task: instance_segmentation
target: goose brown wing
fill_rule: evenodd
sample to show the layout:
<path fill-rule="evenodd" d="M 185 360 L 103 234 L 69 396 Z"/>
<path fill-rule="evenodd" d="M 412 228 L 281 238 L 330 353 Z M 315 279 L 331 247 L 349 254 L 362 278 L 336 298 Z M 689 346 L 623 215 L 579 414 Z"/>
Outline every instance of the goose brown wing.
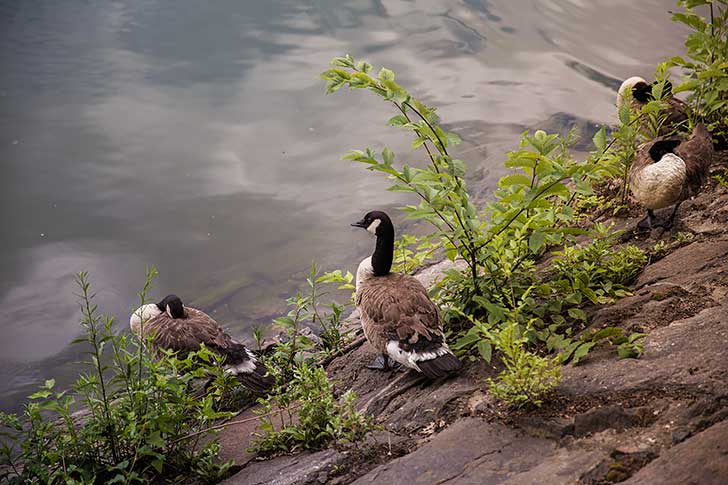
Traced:
<path fill-rule="evenodd" d="M 695 193 L 705 181 L 707 177 L 707 173 L 711 164 L 714 150 L 711 136 L 703 124 L 698 124 L 695 128 L 692 135 L 675 149 L 675 153 L 684 160 L 686 164 L 687 178 L 689 185 Z"/>
<path fill-rule="evenodd" d="M 385 343 L 371 342 L 377 347 L 386 346 L 386 340 L 399 340 L 404 348 L 442 342 L 441 324 L 437 307 L 430 299 L 424 286 L 416 279 L 410 276 L 393 273 L 386 276 L 370 278 L 357 295 L 357 303 L 362 314 L 363 323 L 369 327 L 368 336 L 372 333 L 373 340 L 385 339 Z"/>
<path fill-rule="evenodd" d="M 212 349 L 226 349 L 233 344 L 232 338 L 225 333 L 214 320 L 205 313 L 193 308 L 185 307 L 186 318 L 172 319 L 165 312 L 152 319 L 145 325 L 144 334 L 152 336 L 154 347 L 183 352 L 187 352 L 199 350 L 201 342 Z"/>

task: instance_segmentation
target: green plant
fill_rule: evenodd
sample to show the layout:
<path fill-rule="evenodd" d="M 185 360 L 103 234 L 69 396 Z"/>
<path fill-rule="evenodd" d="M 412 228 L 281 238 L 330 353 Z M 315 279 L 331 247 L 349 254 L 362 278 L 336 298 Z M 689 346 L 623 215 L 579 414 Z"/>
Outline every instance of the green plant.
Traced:
<path fill-rule="evenodd" d="M 261 352 L 263 349 L 264 336 L 261 328 L 257 326 L 254 326 L 252 330 L 252 334 L 254 341 L 255 341 L 258 352 Z"/>
<path fill-rule="evenodd" d="M 275 375 L 279 383 L 285 382 L 291 377 L 296 365 L 306 360 L 305 353 L 309 353 L 308 361 L 313 359 L 314 342 L 301 332 L 304 322 L 314 326 L 320 326 L 321 330 L 320 336 L 324 352 L 334 352 L 342 348 L 345 342 L 341 326 L 341 318 L 344 311 L 351 302 L 343 305 L 333 301 L 323 304 L 321 300 L 329 296 L 329 291 L 324 290 L 324 285 L 337 284 L 337 290 L 353 290 L 353 276 L 350 272 L 344 273 L 338 270 L 321 274 L 316 264 L 312 263 L 306 280 L 308 292 L 300 291 L 286 301 L 292 307 L 288 314 L 274 319 L 273 323 L 284 329 L 288 338 L 274 345 L 272 354 L 265 357 L 271 372 Z"/>
<path fill-rule="evenodd" d="M 112 330 L 113 319 L 98 315 L 86 272 L 78 275 L 84 335 L 76 341 L 86 349 L 88 372 L 83 373 L 70 391 L 56 391 L 54 380 L 46 381 L 39 391 L 31 395 L 21 417 L 7 414 L 0 416 L 4 436 L 12 442 L 2 447 L 3 478 L 13 483 L 146 483 L 194 477 L 214 481 L 226 473 L 230 464 L 217 462 L 218 448 L 207 429 L 212 421 L 230 415 L 216 410 L 216 404 L 225 391 L 235 384 L 224 371 L 220 359 L 204 347 L 180 360 L 169 352 L 153 358 L 147 351 L 145 343 L 126 335 L 115 335 Z M 205 396 L 195 399 L 190 392 L 195 378 L 213 378 Z M 140 299 L 143 305 L 155 273 L 153 269 L 149 272 Z M 79 406 L 84 412 L 73 413 Z"/>
<path fill-rule="evenodd" d="M 716 174 L 710 177 L 721 185 L 726 188 L 728 188 L 728 179 L 726 179 L 724 175 L 718 174 Z"/>
<path fill-rule="evenodd" d="M 434 259 L 436 251 L 441 248 L 441 242 L 436 239 L 425 237 L 419 238 L 413 235 L 407 234 L 403 234 L 395 243 L 392 271 L 408 274 L 412 274 L 418 269 L 422 267 Z"/>
<path fill-rule="evenodd" d="M 263 454 L 298 451 L 304 449 L 319 449 L 331 443 L 356 443 L 373 428 L 372 419 L 357 412 L 355 406 L 356 395 L 351 391 L 344 393 L 340 399 L 336 399 L 333 387 L 326 374 L 325 370 L 319 367 L 312 367 L 304 363 L 294 369 L 293 377 L 287 388 L 260 399 L 261 407 L 256 412 L 261 415 L 260 430 L 251 446 L 252 451 Z"/>
<path fill-rule="evenodd" d="M 444 319 L 449 332 L 461 338 L 456 345 L 462 353 L 477 349 L 482 356 L 489 355 L 491 339 L 472 320 L 485 317 L 495 333 L 514 322 L 530 346 L 570 338 L 574 330 L 560 314 L 568 312 L 570 319 L 585 323 L 586 315 L 578 306 L 584 301 L 600 299 L 597 291 L 615 297 L 627 294 L 622 287 L 610 286 L 605 276 L 598 289 L 562 278 L 570 292 L 540 278 L 536 269 L 537 261 L 549 247 L 563 245 L 568 249 L 578 235 L 604 236 L 578 227 L 579 218 L 574 209 L 585 198 L 593 197 L 592 183 L 626 172 L 629 161 L 617 166 L 606 162 L 606 154 L 614 142 L 607 144 L 605 127 L 598 131 L 593 139 L 596 149 L 585 162 L 577 162 L 570 154 L 573 137 L 564 138 L 541 131 L 523 134 L 519 150 L 509 153 L 505 165 L 514 172 L 500 179 L 493 201 L 482 212 L 476 209 L 466 189 L 464 162 L 452 157 L 447 149 L 460 138 L 443 130 L 434 109 L 416 99 L 397 83 L 391 70 L 382 68 L 375 78 L 371 74 L 372 66 L 348 56 L 332 59 L 333 67 L 322 73 L 330 93 L 346 86 L 355 89 L 368 89 L 395 106 L 398 112 L 387 124 L 409 131 L 413 135 L 412 148 L 424 150 L 426 163 L 419 166 L 396 163 L 394 153 L 385 146 L 379 154 L 370 148 L 353 151 L 343 157 L 363 164 L 370 170 L 384 173 L 393 182 L 389 190 L 411 192 L 420 198 L 419 204 L 403 208 L 409 218 L 427 221 L 434 226 L 434 231 L 425 242 L 411 236 L 403 239 L 398 246 L 398 270 L 411 271 L 440 246 L 448 259 L 460 258 L 468 264 L 468 272 L 450 271 L 440 283 L 436 295 L 445 308 Z M 624 264 L 619 253 L 610 259 L 604 273 L 618 277 L 621 270 L 610 271 Z M 621 134 L 624 151 L 637 136 L 636 129 L 624 129 Z M 628 106 L 622 114 L 632 123 Z M 558 299 L 568 295 L 565 305 Z M 624 255 L 630 262 L 634 255 Z"/>
<path fill-rule="evenodd" d="M 685 42 L 688 60 L 678 56 L 670 59 L 669 65 L 682 68 L 686 72 L 685 81 L 675 88 L 674 92 L 691 91 L 687 99 L 692 109 L 693 123 L 703 121 L 716 139 L 728 140 L 728 0 L 680 0 L 676 3 L 686 11 L 673 13 L 672 19 L 687 26 L 692 29 Z M 707 19 L 694 11 L 695 7 L 707 6 L 710 15 Z"/>
<path fill-rule="evenodd" d="M 489 390 L 495 396 L 511 405 L 520 406 L 530 403 L 536 405 L 540 405 L 544 394 L 557 385 L 561 377 L 560 367 L 558 358 L 547 359 L 526 350 L 527 339 L 519 334 L 520 326 L 512 321 L 493 334 L 493 341 L 495 345 L 501 352 L 501 359 L 505 367 L 496 380 L 489 379 Z"/>
<path fill-rule="evenodd" d="M 643 333 L 632 333 L 629 337 L 621 335 L 613 340 L 613 344 L 618 345 L 617 351 L 620 358 L 639 358 L 645 352 L 642 343 L 638 341 L 642 339 L 647 335 Z"/>

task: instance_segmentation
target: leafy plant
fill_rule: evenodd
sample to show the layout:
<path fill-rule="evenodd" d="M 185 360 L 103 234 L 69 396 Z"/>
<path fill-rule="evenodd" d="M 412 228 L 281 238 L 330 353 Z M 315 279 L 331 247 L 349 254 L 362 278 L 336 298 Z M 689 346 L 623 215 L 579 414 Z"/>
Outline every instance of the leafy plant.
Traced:
<path fill-rule="evenodd" d="M 1 448 L 3 469 L 2 478 L 13 483 L 93 483 L 136 482 L 145 483 L 196 476 L 204 480 L 217 480 L 226 473 L 231 464 L 217 461 L 218 446 L 209 436 L 208 426 L 215 420 L 230 415 L 216 410 L 216 404 L 227 389 L 234 385 L 231 377 L 224 372 L 220 358 L 204 348 L 181 359 L 167 352 L 155 357 L 148 355 L 146 343 L 126 335 L 115 335 L 112 330 L 113 319 L 98 314 L 86 272 L 78 275 L 84 336 L 76 341 L 86 349 L 88 372 L 81 375 L 70 391 L 55 391 L 55 381 L 49 379 L 30 399 L 21 416 L 2 414 L 3 436 L 11 440 Z M 197 400 L 190 392 L 194 379 L 211 376 L 212 381 L 205 395 Z M 153 269 L 149 272 L 140 298 L 143 305 L 155 273 Z M 84 410 L 80 413 L 73 413 L 79 406 Z"/>
<path fill-rule="evenodd" d="M 342 305 L 334 301 L 322 305 L 322 299 L 328 296 L 329 292 L 323 289 L 326 284 L 337 284 L 337 290 L 353 290 L 353 276 L 350 272 L 344 273 L 338 270 L 321 274 L 316 264 L 313 262 L 306 280 L 308 291 L 304 292 L 300 291 L 286 301 L 292 307 L 288 314 L 274 319 L 273 323 L 284 329 L 287 338 L 274 345 L 272 354 L 264 357 L 269 368 L 279 383 L 285 383 L 292 377 L 295 367 L 307 359 L 306 353 L 309 353 L 308 360 L 313 360 L 312 352 L 315 348 L 315 343 L 307 336 L 301 333 L 304 323 L 321 327 L 321 339 L 325 352 L 334 352 L 343 347 L 345 341 L 341 326 L 341 317 L 347 305 Z"/>
<path fill-rule="evenodd" d="M 333 386 L 329 380 L 324 369 L 303 363 L 294 370 L 293 378 L 287 388 L 260 400 L 261 406 L 256 412 L 261 415 L 260 430 L 251 446 L 252 451 L 263 454 L 298 451 L 304 449 L 320 449 L 332 442 L 341 443 L 346 442 L 355 443 L 373 428 L 372 419 L 356 411 L 355 404 L 356 396 L 351 390 L 344 393 L 339 400 L 335 398 Z"/>
<path fill-rule="evenodd" d="M 685 42 L 688 59 L 677 56 L 670 59 L 669 65 L 682 68 L 686 74 L 684 82 L 675 88 L 674 92 L 691 91 L 687 99 L 692 109 L 692 122 L 704 121 L 716 141 L 720 140 L 728 144 L 728 0 L 680 0 L 676 3 L 686 11 L 673 13 L 672 19 L 687 26 L 692 29 Z M 694 8 L 706 6 L 710 14 L 708 19 L 696 13 Z"/>
<path fill-rule="evenodd" d="M 521 406 L 529 403 L 540 406 L 544 394 L 557 385 L 561 377 L 560 367 L 558 358 L 547 359 L 526 350 L 527 339 L 519 334 L 521 328 L 514 321 L 503 327 L 493 335 L 493 342 L 501 353 L 505 370 L 500 373 L 497 381 L 489 379 L 489 390 L 496 397 L 514 406 Z"/>
<path fill-rule="evenodd" d="M 569 344 L 574 328 L 561 313 L 583 326 L 587 316 L 579 306 L 586 301 L 598 302 L 627 294 L 621 286 L 609 284 L 608 277 L 625 278 L 620 272 L 631 272 L 637 266 L 632 248 L 616 253 L 603 262 L 580 262 L 599 269 L 604 278 L 598 281 L 570 280 L 564 276 L 558 284 L 539 278 L 536 263 L 548 248 L 561 245 L 569 249 L 577 235 L 605 236 L 598 230 L 590 232 L 579 227 L 579 218 L 574 209 L 581 200 L 594 196 L 592 184 L 607 177 L 626 173 L 631 159 L 617 165 L 606 162 L 606 154 L 614 142 L 607 144 L 605 127 L 593 137 L 596 149 L 585 162 L 576 162 L 569 152 L 575 140 L 544 132 L 524 133 L 519 150 L 509 153 L 505 165 L 514 172 L 500 179 L 493 201 L 481 212 L 476 209 L 466 189 L 464 162 L 452 157 L 447 149 L 460 140 L 443 129 L 434 109 L 422 103 L 395 82 L 395 74 L 383 67 L 375 77 L 370 74 L 372 66 L 348 56 L 332 59 L 333 67 L 321 73 L 330 93 L 346 86 L 355 89 L 368 89 L 393 105 L 398 112 L 387 124 L 409 131 L 413 137 L 412 148 L 424 151 L 426 163 L 419 166 L 397 163 L 393 152 L 385 146 L 379 154 L 370 148 L 353 151 L 343 157 L 363 164 L 370 170 L 383 173 L 393 182 L 389 190 L 415 193 L 420 203 L 403 208 L 409 218 L 427 221 L 436 228 L 429 239 L 421 242 L 412 236 L 402 239 L 397 247 L 399 270 L 409 272 L 440 247 L 449 259 L 462 258 L 468 265 L 467 273 L 451 270 L 441 282 L 437 294 L 446 309 L 444 318 L 450 332 L 461 336 L 455 345 L 462 353 L 476 349 L 485 358 L 490 358 L 492 337 L 510 325 L 517 325 L 523 355 L 531 355 L 524 345 Z M 633 152 L 637 130 L 624 128 L 620 134 L 625 158 L 630 141 Z M 523 358 L 512 365 L 536 365 L 536 361 Z M 622 114 L 629 125 L 633 121 L 628 106 Z M 488 328 L 473 323 L 486 315 Z M 556 346 L 548 346 L 548 350 L 561 350 Z"/>
<path fill-rule="evenodd" d="M 726 188 L 728 188 L 728 179 L 726 179 L 723 175 L 719 174 L 714 175 L 710 177 L 715 180 L 721 185 Z"/>
<path fill-rule="evenodd" d="M 412 274 L 417 270 L 433 260 L 436 253 L 441 247 L 440 241 L 427 237 L 419 238 L 413 235 L 407 234 L 403 234 L 395 243 L 393 265 L 391 270 L 407 274 Z"/>

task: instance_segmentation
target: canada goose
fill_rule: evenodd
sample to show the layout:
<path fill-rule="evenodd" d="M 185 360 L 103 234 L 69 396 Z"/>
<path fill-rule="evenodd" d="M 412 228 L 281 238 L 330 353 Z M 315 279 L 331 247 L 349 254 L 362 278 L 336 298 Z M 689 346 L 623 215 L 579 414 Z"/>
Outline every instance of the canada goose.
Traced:
<path fill-rule="evenodd" d="M 389 358 L 405 366 L 416 370 L 433 379 L 441 377 L 460 368 L 462 363 L 452 354 L 445 342 L 438 308 L 430 299 L 424 286 L 413 276 L 390 272 L 393 259 L 394 241 L 394 228 L 387 214 L 380 211 L 373 211 L 351 226 L 364 228 L 376 236 L 376 247 L 372 256 L 364 259 L 358 267 L 356 278 L 356 304 L 360 312 L 362 326 L 367 339 L 381 355 L 367 367 L 386 371 L 389 367 Z"/>
<path fill-rule="evenodd" d="M 617 97 L 617 107 L 620 108 L 625 102 L 625 93 L 630 89 L 632 93 L 632 105 L 633 109 L 638 110 L 650 101 L 654 100 L 652 93 L 652 88 L 658 81 L 648 84 L 646 80 L 636 75 L 625 80 L 620 86 Z M 663 96 L 662 101 L 667 104 L 664 110 L 666 117 L 659 134 L 667 134 L 673 131 L 679 125 L 687 122 L 687 105 L 682 101 L 672 96 L 672 85 L 669 81 L 665 81 L 664 88 L 667 92 L 667 96 Z"/>
<path fill-rule="evenodd" d="M 213 351 L 225 357 L 225 371 L 233 374 L 247 387 L 258 392 L 264 392 L 273 385 L 274 379 L 267 372 L 266 367 L 258 361 L 254 354 L 242 344 L 231 337 L 207 314 L 197 309 L 184 306 L 180 298 L 175 295 L 168 295 L 158 303 L 142 305 L 130 317 L 130 329 L 140 337 L 151 337 L 153 349 L 164 349 L 176 351 L 182 354 L 199 350 L 202 343 Z"/>
<path fill-rule="evenodd" d="M 671 227 L 680 203 L 697 192 L 705 181 L 713 157 L 713 147 L 710 134 L 703 124 L 697 124 L 688 140 L 658 138 L 641 146 L 631 167 L 629 177 L 630 188 L 636 201 L 647 209 L 647 217 L 637 225 L 640 227 L 661 225 L 666 229 Z M 656 224 L 653 210 L 667 207 L 675 203 L 672 214 L 665 224 Z"/>

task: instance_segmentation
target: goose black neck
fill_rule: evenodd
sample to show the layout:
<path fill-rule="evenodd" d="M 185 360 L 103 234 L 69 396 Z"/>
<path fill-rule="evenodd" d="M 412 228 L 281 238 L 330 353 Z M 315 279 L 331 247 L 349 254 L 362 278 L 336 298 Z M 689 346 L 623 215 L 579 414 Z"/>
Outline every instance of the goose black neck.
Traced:
<path fill-rule="evenodd" d="M 375 251 L 372 255 L 372 265 L 375 276 L 384 276 L 390 272 L 393 260 L 394 244 L 394 229 L 391 222 L 383 220 L 378 228 L 376 236 L 377 236 Z"/>

